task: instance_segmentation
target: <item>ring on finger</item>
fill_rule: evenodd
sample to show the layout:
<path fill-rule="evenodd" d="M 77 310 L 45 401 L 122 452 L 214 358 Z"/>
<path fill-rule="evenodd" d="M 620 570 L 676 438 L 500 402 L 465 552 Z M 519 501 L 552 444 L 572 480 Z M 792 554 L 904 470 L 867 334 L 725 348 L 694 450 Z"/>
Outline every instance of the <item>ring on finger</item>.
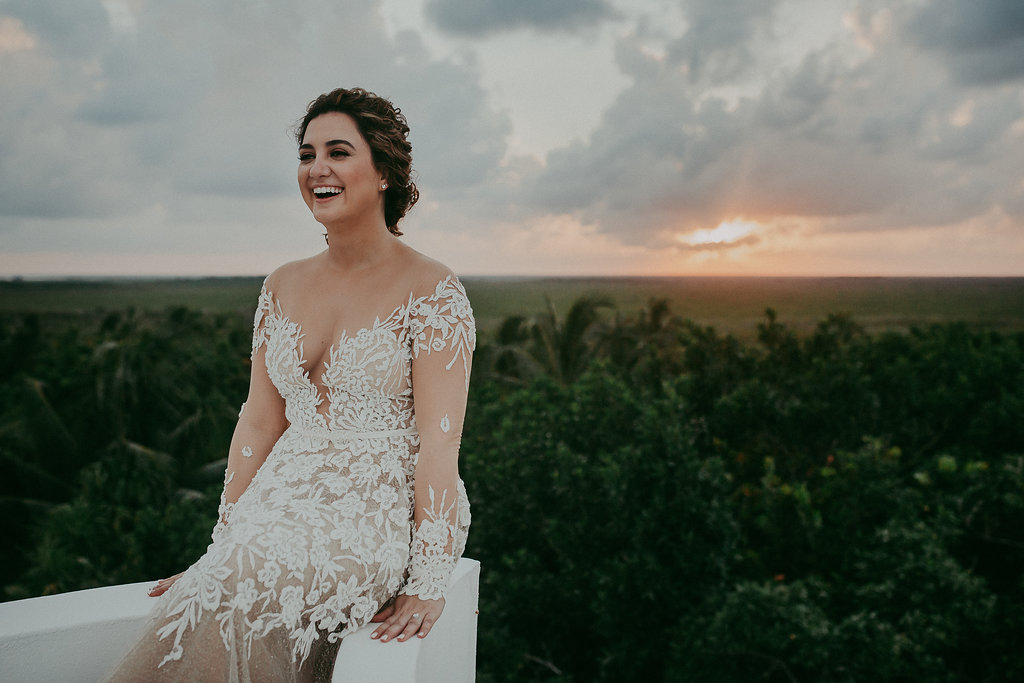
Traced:
<path fill-rule="evenodd" d="M 415 619 L 420 619 L 421 615 L 418 613 L 414 613 L 410 616 Z"/>

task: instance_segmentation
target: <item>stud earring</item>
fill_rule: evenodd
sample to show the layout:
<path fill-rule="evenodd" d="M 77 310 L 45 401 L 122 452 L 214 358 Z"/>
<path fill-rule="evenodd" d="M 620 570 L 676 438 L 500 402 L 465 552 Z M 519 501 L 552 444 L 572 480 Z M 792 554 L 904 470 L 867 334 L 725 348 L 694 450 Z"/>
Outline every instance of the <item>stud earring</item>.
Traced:
<path fill-rule="evenodd" d="M 387 190 L 388 186 L 387 182 L 382 182 L 380 187 L 381 191 Z"/>

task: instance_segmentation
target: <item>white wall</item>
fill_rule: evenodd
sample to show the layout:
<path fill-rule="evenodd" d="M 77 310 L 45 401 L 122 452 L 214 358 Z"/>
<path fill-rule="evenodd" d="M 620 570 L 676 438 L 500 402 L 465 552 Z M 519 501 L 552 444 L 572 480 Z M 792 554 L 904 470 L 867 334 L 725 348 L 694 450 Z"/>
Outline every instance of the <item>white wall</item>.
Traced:
<path fill-rule="evenodd" d="M 146 594 L 153 581 L 79 591 L 0 604 L 0 681 L 43 682 L 96 681 L 126 651 L 153 604 Z M 356 681 L 363 683 L 462 683 L 475 681 L 476 630 L 480 564 L 474 560 L 462 558 L 456 567 L 443 614 L 426 638 L 384 643 L 369 639 L 370 626 L 346 637 L 340 646 L 333 681 L 337 683 Z"/>

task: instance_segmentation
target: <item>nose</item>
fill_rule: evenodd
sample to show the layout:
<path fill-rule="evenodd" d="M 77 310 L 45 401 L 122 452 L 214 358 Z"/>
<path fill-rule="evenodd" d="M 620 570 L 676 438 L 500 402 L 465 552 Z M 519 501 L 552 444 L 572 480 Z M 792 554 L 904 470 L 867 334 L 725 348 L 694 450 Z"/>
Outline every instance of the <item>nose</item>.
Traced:
<path fill-rule="evenodd" d="M 309 173 L 310 177 L 318 177 L 327 175 L 331 172 L 326 163 L 325 163 L 318 157 L 314 159 L 309 168 Z"/>

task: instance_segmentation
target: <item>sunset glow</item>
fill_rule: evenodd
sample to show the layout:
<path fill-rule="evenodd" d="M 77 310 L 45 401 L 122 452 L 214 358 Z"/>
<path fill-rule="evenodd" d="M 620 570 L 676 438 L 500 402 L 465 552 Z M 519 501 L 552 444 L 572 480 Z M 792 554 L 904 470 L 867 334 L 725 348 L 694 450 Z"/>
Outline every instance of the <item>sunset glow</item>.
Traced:
<path fill-rule="evenodd" d="M 609 0 L 557 3 L 470 2 L 466 0 L 381 0 L 323 5 L 313 25 L 286 0 L 267 0 L 247 8 L 244 20 L 228 5 L 79 0 L 56 14 L 41 2 L 0 3 L 0 276 L 261 274 L 324 248 L 321 231 L 294 189 L 295 149 L 287 130 L 315 95 L 338 86 L 362 86 L 393 99 L 408 118 L 420 201 L 401 224 L 407 242 L 463 274 L 709 275 L 1024 275 L 1024 63 L 1012 46 L 1024 23 L 1013 2 L 960 3 L 951 22 L 950 0 L 894 0 L 880 5 L 852 0 L 717 3 Z"/>
<path fill-rule="evenodd" d="M 756 231 L 759 227 L 758 223 L 738 220 L 724 221 L 712 229 L 699 229 L 687 235 L 680 236 L 679 239 L 689 245 L 727 244 L 734 243 Z"/>

